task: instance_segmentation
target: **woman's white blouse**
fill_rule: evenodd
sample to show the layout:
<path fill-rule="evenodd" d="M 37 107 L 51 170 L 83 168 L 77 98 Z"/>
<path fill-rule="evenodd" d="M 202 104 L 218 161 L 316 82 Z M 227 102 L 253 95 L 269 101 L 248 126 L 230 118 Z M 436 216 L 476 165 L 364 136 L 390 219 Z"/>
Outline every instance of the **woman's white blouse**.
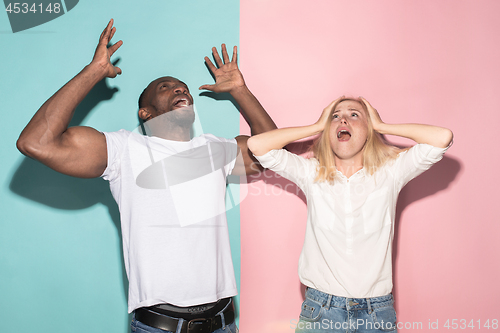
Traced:
<path fill-rule="evenodd" d="M 438 148 L 425 144 L 418 144 L 408 150 L 399 154 L 398 158 L 379 168 L 372 176 L 362 169 L 347 179 L 340 171 L 333 185 L 326 182 L 314 182 L 318 162 L 315 158 L 307 159 L 284 150 L 272 150 L 264 155 L 256 157 L 264 167 L 272 170 L 295 183 L 304 192 L 307 199 L 307 224 L 303 248 L 299 260 L 299 275 L 301 282 L 305 285 L 333 295 L 354 298 L 376 297 L 389 294 L 392 290 L 392 244 L 396 205 L 399 192 L 409 181 L 428 169 L 441 159 L 447 148 Z"/>

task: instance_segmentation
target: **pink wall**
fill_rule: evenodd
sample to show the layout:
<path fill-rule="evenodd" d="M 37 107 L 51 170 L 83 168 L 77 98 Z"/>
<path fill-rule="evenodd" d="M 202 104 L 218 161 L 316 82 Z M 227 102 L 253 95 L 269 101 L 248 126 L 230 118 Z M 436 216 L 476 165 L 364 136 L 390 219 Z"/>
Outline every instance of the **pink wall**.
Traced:
<path fill-rule="evenodd" d="M 241 67 L 249 86 L 281 127 L 313 123 L 330 101 L 343 94 L 362 95 L 377 108 L 386 122 L 419 122 L 440 125 L 452 129 L 455 135 L 454 145 L 439 164 L 407 186 L 400 196 L 395 252 L 395 297 L 399 323 L 422 322 L 423 331 L 428 331 L 429 321 L 438 321 L 439 329 L 444 331 L 446 319 L 474 320 L 476 332 L 478 320 L 499 319 L 500 231 L 499 177 L 495 168 L 500 162 L 497 148 L 500 119 L 500 45 L 498 41 L 500 2 L 495 0 L 430 0 L 408 1 L 389 0 L 341 1 L 241 0 Z M 297 188 L 268 172 L 261 179 L 248 184 L 249 195 L 241 205 L 242 261 L 240 331 L 267 333 L 292 332 L 290 321 L 297 319 L 303 296 L 297 273 L 297 261 L 302 246 L 306 215 L 306 207 L 302 197 L 291 193 Z M 403 142 L 390 137 L 393 142 Z"/>

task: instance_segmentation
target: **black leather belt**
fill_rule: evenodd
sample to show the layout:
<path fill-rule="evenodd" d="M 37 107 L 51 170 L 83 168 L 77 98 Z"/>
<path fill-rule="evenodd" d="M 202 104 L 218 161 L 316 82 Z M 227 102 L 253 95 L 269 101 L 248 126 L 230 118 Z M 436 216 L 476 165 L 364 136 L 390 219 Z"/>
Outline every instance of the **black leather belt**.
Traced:
<path fill-rule="evenodd" d="M 226 307 L 222 313 L 224 317 L 224 321 L 225 325 L 233 323 L 235 318 L 234 307 L 231 299 L 225 299 L 218 302 L 207 311 L 195 313 L 190 312 L 189 316 L 185 316 L 186 312 L 182 311 L 175 313 L 169 308 L 168 316 L 160 305 L 144 308 L 135 309 L 135 318 L 146 325 L 168 331 L 176 332 L 181 317 L 184 319 L 181 329 L 181 333 L 209 333 L 214 331 L 223 327 L 221 315 L 216 315 L 222 310 L 225 305 Z M 188 308 L 199 308 L 199 306 Z M 175 308 L 171 305 L 170 308 Z M 230 304 L 226 301 L 229 300 Z M 176 318 L 172 317 L 173 314 Z"/>

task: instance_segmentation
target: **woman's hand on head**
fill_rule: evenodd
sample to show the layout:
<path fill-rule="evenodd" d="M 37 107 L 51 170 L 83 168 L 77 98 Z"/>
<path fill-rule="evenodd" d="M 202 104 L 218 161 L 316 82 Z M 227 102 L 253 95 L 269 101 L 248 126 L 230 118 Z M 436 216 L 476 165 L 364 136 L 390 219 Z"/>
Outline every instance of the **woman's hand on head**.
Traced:
<path fill-rule="evenodd" d="M 359 98 L 363 101 L 367 108 L 372 125 L 374 130 L 378 132 L 380 131 L 380 125 L 383 125 L 384 123 L 381 118 L 378 112 L 377 111 L 367 100 L 360 96 Z"/>
<path fill-rule="evenodd" d="M 337 102 L 345 97 L 344 95 L 340 97 L 331 102 L 323 111 L 320 117 L 316 123 L 314 124 L 321 130 L 319 131 L 323 131 L 325 126 L 326 126 L 328 120 L 332 113 L 333 109 L 333 108 L 337 103 Z"/>

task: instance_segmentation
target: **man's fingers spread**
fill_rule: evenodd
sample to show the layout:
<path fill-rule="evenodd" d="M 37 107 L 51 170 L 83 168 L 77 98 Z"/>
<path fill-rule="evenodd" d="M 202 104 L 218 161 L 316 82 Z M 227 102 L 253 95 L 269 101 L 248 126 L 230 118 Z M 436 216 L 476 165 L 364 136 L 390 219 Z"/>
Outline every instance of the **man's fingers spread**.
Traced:
<path fill-rule="evenodd" d="M 111 28 L 113 24 L 113 19 L 111 19 L 108 23 L 106 27 L 102 33 L 100 38 L 101 40 L 106 37 L 110 35 L 109 34 L 111 30 Z"/>
<path fill-rule="evenodd" d="M 105 30 L 106 30 L 110 31 L 113 25 L 113 19 L 109 19 L 111 20 L 107 23 L 109 24 L 107 25 Z"/>
<path fill-rule="evenodd" d="M 206 63 L 210 70 L 211 71 L 213 72 L 217 70 L 217 69 L 212 62 L 208 57 L 206 57 L 204 58 Z"/>
<path fill-rule="evenodd" d="M 229 59 L 227 51 L 226 46 L 227 45 L 223 44 L 222 43 L 221 48 L 223 56 L 223 59 L 225 64 L 229 63 Z"/>
<path fill-rule="evenodd" d="M 218 53 L 216 48 L 214 48 L 216 47 L 212 48 L 212 50 L 216 64 L 220 67 L 223 65 L 222 61 Z"/>
<path fill-rule="evenodd" d="M 107 44 L 110 38 L 109 37 L 109 33 L 108 29 L 105 29 L 101 35 L 100 40 L 101 43 L 103 43 Z"/>
<path fill-rule="evenodd" d="M 111 31 L 112 25 L 112 20 L 110 20 L 104 31 L 107 33 L 109 33 L 110 29 Z"/>
<path fill-rule="evenodd" d="M 104 30 L 101 34 L 99 40 L 101 41 L 104 37 L 106 33 L 107 28 L 105 29 Z"/>
<path fill-rule="evenodd" d="M 113 27 L 111 31 L 111 33 L 109 39 L 110 41 L 112 39 L 116 31 L 116 27 Z"/>
<path fill-rule="evenodd" d="M 199 87 L 199 90 L 213 90 L 214 85 L 203 85 Z"/>
<path fill-rule="evenodd" d="M 121 40 L 119 41 L 113 45 L 108 48 L 109 54 L 111 57 L 115 52 L 123 43 Z"/>
<path fill-rule="evenodd" d="M 233 49 L 232 62 L 237 63 L 237 46 L 234 46 Z"/>

